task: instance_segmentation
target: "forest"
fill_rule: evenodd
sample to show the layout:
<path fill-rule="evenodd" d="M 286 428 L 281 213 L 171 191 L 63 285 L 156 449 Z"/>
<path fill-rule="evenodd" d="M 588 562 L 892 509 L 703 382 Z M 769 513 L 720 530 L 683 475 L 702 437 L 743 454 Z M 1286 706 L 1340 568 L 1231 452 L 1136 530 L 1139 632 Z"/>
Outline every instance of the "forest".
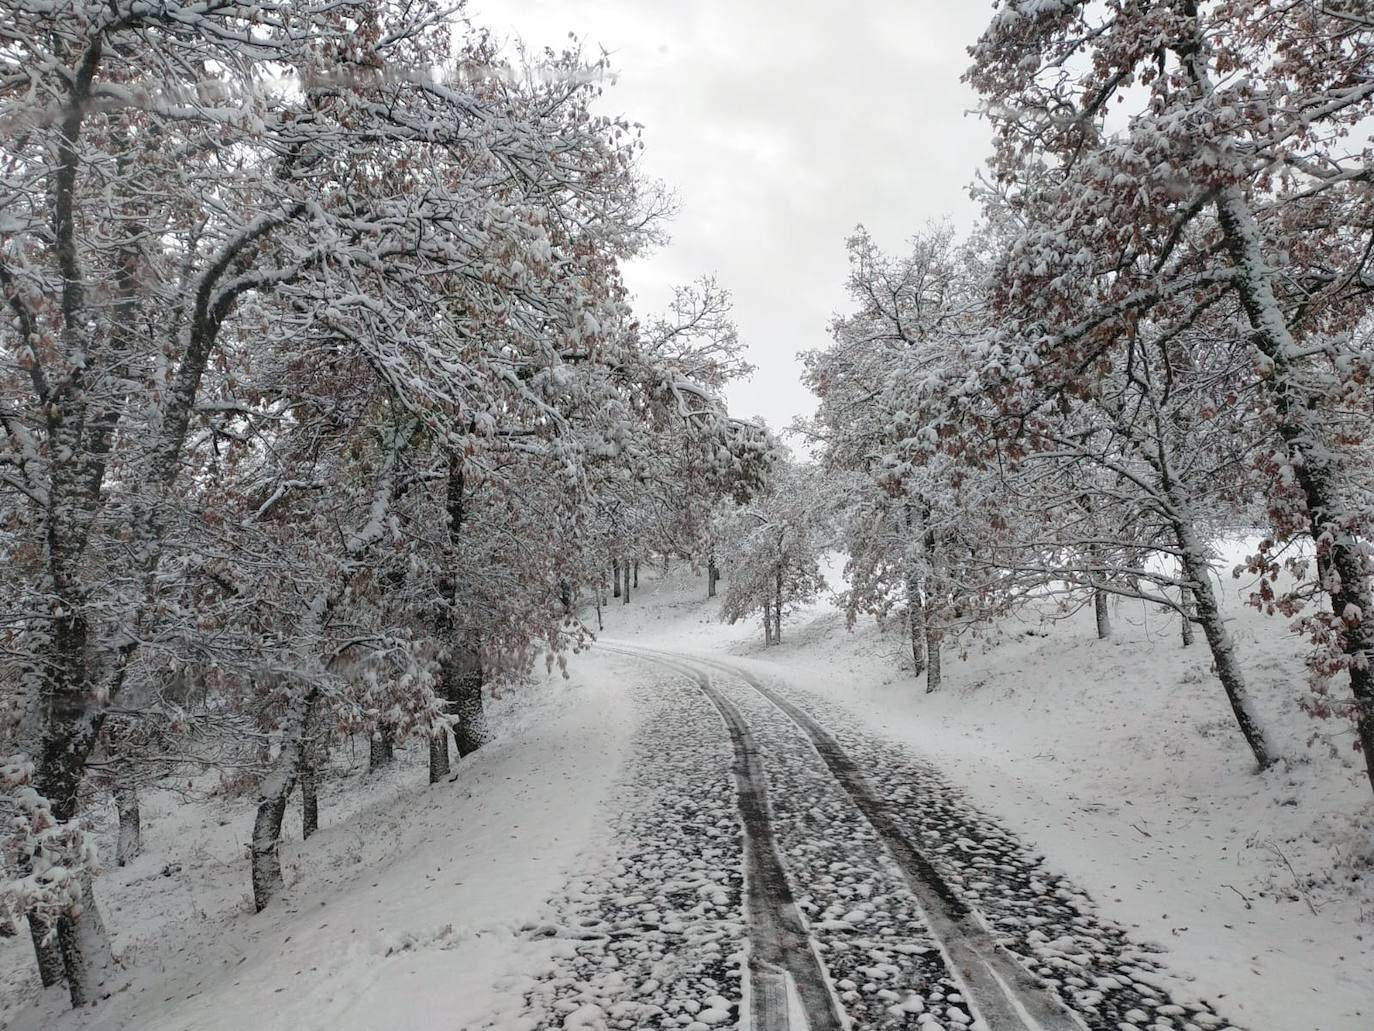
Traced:
<path fill-rule="evenodd" d="M 731 411 L 727 392 L 755 372 L 727 284 L 707 270 L 646 311 L 622 278 L 624 266 L 665 245 L 677 208 L 671 188 L 644 173 L 641 126 L 604 110 L 612 59 L 579 47 L 520 56 L 439 0 L 0 0 L 0 812 L 4 826 L 0 935 L 25 943 L 33 976 L 80 1007 L 101 1006 L 124 977 L 102 914 L 102 875 L 139 857 L 141 795 L 176 785 L 190 806 L 211 795 L 239 804 L 253 909 L 283 906 L 283 821 L 298 798 L 303 838 L 320 826 L 319 784 L 361 743 L 367 770 L 379 771 L 421 750 L 431 785 L 462 778 L 463 762 L 494 740 L 484 708 L 596 648 L 614 611 L 638 601 L 642 573 L 685 569 L 723 622 L 759 621 L 766 650 L 791 640 L 787 619 L 826 594 L 826 556 L 843 556 L 836 603 L 850 626 L 872 617 L 902 639 L 903 667 L 937 693 L 952 663 L 1028 612 L 1049 626 L 1090 611 L 1098 638 L 1112 638 L 1114 598 L 1169 615 L 1178 647 L 1204 651 L 1214 691 L 1260 773 L 1283 761 L 1223 598 L 1245 582 L 1248 603 L 1304 649 L 1303 721 L 1338 735 L 1374 779 L 1374 17 L 1360 0 L 1001 0 L 968 53 L 965 77 L 993 143 L 987 166 L 967 169 L 979 214 L 972 230 L 936 217 L 894 250 L 859 225 L 846 241 L 845 304 L 800 362 L 816 408 L 782 428 Z M 1243 534 L 1256 542 L 1241 563 L 1222 563 L 1216 541 Z"/>

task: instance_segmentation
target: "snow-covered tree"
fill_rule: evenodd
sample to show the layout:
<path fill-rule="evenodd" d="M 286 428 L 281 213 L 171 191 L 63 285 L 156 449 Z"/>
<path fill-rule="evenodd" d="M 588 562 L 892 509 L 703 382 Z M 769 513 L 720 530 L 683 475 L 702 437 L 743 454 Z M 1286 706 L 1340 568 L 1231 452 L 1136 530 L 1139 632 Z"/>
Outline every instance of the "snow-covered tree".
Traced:
<path fill-rule="evenodd" d="M 833 503 L 822 481 L 809 467 L 780 460 L 775 463 L 767 489 L 752 496 L 745 504 L 728 506 L 719 514 L 715 535 L 721 546 L 721 564 L 725 570 L 726 588 L 721 605 L 722 616 L 731 624 L 759 612 L 762 616 L 766 645 L 781 643 L 783 613 L 809 602 L 826 587 L 820 568 L 821 555 L 828 542 Z"/>
<path fill-rule="evenodd" d="M 1345 143 L 1351 130 L 1374 115 L 1374 26 L 1357 5 L 1307 2 L 1108 4 L 1007 0 L 974 49 L 968 79 L 981 93 L 998 136 L 991 177 L 1018 225 L 1000 270 L 996 311 L 1012 324 L 987 353 L 969 392 L 1052 384 L 1069 398 L 1095 394 L 1099 382 L 1130 367 L 1143 320 L 1155 342 L 1183 348 L 1183 361 L 1156 347 L 1160 376 L 1190 376 L 1192 345 L 1211 335 L 1192 331 L 1213 318 L 1229 324 L 1221 336 L 1242 343 L 1247 361 L 1230 366 L 1235 378 L 1209 385 L 1219 399 L 1246 398 L 1254 482 L 1266 498 L 1271 537 L 1252 564 L 1264 577 L 1258 601 L 1295 613 L 1321 592 L 1327 604 L 1303 621 L 1316 645 L 1311 664 L 1319 690 L 1338 672 L 1348 676 L 1349 702 L 1374 785 L 1374 616 L 1370 615 L 1372 497 L 1368 462 L 1369 258 L 1370 155 Z M 1289 562 L 1305 586 L 1274 600 L 1275 548 L 1304 537 L 1316 546 L 1312 573 L 1301 556 Z M 1186 589 L 1206 591 L 1197 570 L 1207 566 L 1200 537 L 1181 547 Z"/>

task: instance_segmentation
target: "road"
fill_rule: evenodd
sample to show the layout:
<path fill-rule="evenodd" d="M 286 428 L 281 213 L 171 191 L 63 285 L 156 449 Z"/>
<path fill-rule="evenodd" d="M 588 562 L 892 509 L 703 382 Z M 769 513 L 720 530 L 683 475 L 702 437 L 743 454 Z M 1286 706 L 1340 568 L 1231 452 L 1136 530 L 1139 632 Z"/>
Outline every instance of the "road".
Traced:
<path fill-rule="evenodd" d="M 723 659 L 602 644 L 626 660 L 627 679 L 644 718 L 611 821 L 611 834 L 553 907 L 555 920 L 530 932 L 551 939 L 551 964 L 526 995 L 530 1029 L 750 1028 L 754 1031 L 838 1031 L 843 1028 L 1020 1031 L 1214 1031 L 1232 1026 L 1202 1001 L 1170 996 L 1179 980 L 1160 968 L 1156 955 L 1095 915 L 1093 903 L 913 754 L 864 732 L 842 711 L 773 678 L 766 680 Z"/>

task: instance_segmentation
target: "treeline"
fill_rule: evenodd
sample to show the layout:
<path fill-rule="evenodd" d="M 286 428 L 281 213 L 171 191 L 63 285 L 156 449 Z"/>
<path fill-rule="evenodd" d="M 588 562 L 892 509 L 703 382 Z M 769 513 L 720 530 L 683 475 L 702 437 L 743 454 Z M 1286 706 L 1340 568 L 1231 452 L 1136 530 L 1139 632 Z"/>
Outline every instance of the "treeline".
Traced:
<path fill-rule="evenodd" d="M 113 793 L 121 819 L 118 862 L 137 852 L 137 787 L 166 774 L 217 768 L 256 798 L 250 877 L 259 910 L 284 888 L 278 850 L 288 797 L 301 791 L 307 835 L 319 817 L 315 786 L 333 741 L 361 734 L 379 766 L 408 735 L 427 741 L 431 782 L 486 739 L 482 687 L 560 659 L 592 633 L 579 616 L 588 593 L 651 548 L 705 555 L 708 510 L 721 496 L 746 494 L 765 474 L 775 449 L 763 428 L 728 417 L 719 390 L 745 366 L 725 293 L 708 280 L 683 289 L 661 317 L 637 319 L 620 279 L 620 263 L 651 245 L 668 205 L 636 171 L 640 145 L 634 126 L 592 112 L 603 65 L 549 52 L 538 70 L 511 66 L 484 33 L 424 2 L 142 3 L 7 4 L 0 33 L 0 355 L 0 635 L 0 749 L 8 839 L 0 921 L 12 934 L 26 924 L 45 984 L 65 979 L 76 1006 L 112 989 L 112 958 L 92 887 L 96 859 L 83 817 Z"/>
<path fill-rule="evenodd" d="M 995 153 L 977 189 L 984 218 L 967 240 L 940 224 L 920 232 L 902 253 L 884 253 L 862 229 L 849 241 L 851 308 L 832 323 L 834 346 L 806 355 L 807 376 L 821 407 L 804 426 L 827 469 L 853 492 L 846 532 L 850 613 L 903 613 L 915 666 L 937 686 L 941 645 L 1030 601 L 1058 598 L 1062 612 L 1094 604 L 1101 636 L 1110 634 L 1108 596 L 1132 597 L 1177 612 L 1184 646 L 1200 631 L 1237 724 L 1261 769 L 1279 757 L 1247 692 L 1242 658 L 1225 625 L 1210 542 L 1229 531 L 1259 529 L 1264 538 L 1246 566 L 1258 608 L 1293 618 L 1310 642 L 1311 711 L 1352 721 L 1374 784 L 1374 616 L 1371 607 L 1374 518 L 1374 307 L 1374 157 L 1358 136 L 1374 114 L 1374 23 L 1358 3 L 1195 4 L 1189 0 L 1143 5 L 1008 1 L 999 5 L 966 74 L 995 133 Z"/>

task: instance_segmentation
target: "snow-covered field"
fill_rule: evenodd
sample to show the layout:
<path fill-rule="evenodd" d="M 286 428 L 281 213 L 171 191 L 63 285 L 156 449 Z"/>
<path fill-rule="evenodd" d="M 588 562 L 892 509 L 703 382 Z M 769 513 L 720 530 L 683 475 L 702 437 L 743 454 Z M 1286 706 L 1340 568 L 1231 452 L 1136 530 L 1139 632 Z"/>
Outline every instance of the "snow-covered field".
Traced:
<path fill-rule="evenodd" d="M 785 621 L 782 646 L 764 650 L 757 626 L 721 626 L 700 578 L 676 566 L 666 575 L 644 569 L 644 590 L 607 608 L 605 639 L 693 654 L 721 656 L 844 706 L 860 724 L 911 747 L 1098 901 L 1103 916 L 1165 951 L 1160 960 L 1235 1022 L 1254 1031 L 1365 1031 L 1374 1026 L 1374 809 L 1346 727 L 1312 722 L 1296 708 L 1305 689 L 1299 644 L 1281 625 L 1233 603 L 1230 614 L 1253 688 L 1286 761 L 1256 776 L 1199 644 L 1183 651 L 1165 618 L 1124 602 L 1114 612 L 1114 639 L 1096 641 L 1090 615 L 1051 627 L 1020 623 L 961 661 L 947 661 L 945 689 L 931 696 L 902 669 L 902 637 L 864 621 L 852 633 L 827 601 Z M 571 679 L 550 678 L 496 703 L 497 741 L 460 764 L 453 782 L 428 787 L 420 752 L 405 749 L 391 772 L 369 779 L 357 754 L 348 792 L 337 778 L 321 788 L 322 831 L 304 845 L 290 823 L 285 856 L 290 893 L 282 906 L 252 914 L 244 850 L 252 818 L 247 799 L 186 803 L 168 789 L 145 800 L 145 852 L 131 867 L 106 871 L 97 887 L 125 964 L 125 987 L 97 1010 L 65 1014 L 62 990 L 36 991 L 27 940 L 0 939 L 1 1027 L 17 1029 L 332 1029 L 517 1027 L 527 994 L 557 996 L 571 1015 L 579 998 L 551 978 L 575 953 L 551 931 L 587 906 L 566 888 L 640 873 L 602 870 L 608 840 L 634 800 L 633 747 L 646 710 L 629 687 L 653 678 L 626 658 L 598 651 L 573 658 Z"/>

